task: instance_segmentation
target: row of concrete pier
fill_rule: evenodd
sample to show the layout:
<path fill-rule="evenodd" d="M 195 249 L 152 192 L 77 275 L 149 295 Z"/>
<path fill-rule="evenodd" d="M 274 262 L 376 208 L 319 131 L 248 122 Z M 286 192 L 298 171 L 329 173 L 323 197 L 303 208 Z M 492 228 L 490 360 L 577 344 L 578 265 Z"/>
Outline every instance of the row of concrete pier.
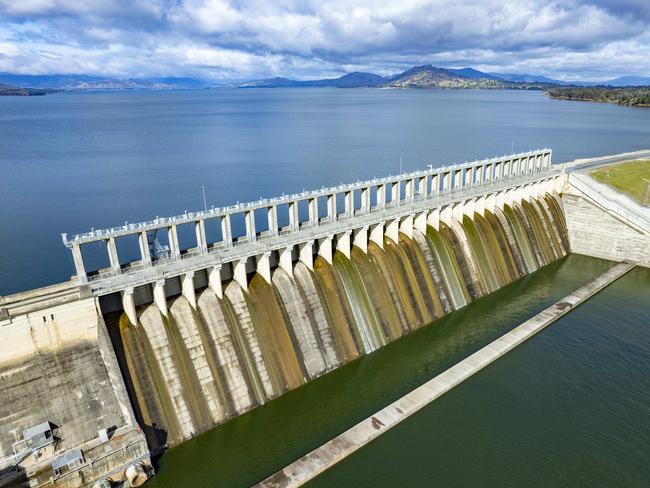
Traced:
<path fill-rule="evenodd" d="M 180 278 L 182 292 L 195 308 L 196 304 L 195 292 L 195 272 L 205 270 L 208 284 L 218 296 L 222 297 L 222 280 L 232 278 L 246 290 L 249 274 L 256 272 L 270 283 L 272 267 L 279 266 L 291 274 L 294 261 L 299 260 L 312 269 L 314 255 L 320 255 L 330 263 L 334 252 L 339 251 L 349 257 L 353 245 L 366 252 L 369 241 L 383 247 L 384 235 L 397 242 L 400 231 L 411 238 L 415 227 L 424 233 L 427 225 L 438 227 L 440 221 L 465 213 L 470 216 L 507 200 L 520 199 L 528 188 L 555 177 L 551 164 L 551 151 L 546 149 L 492 159 L 426 170 L 253 202 L 164 218 L 76 235 L 69 239 L 63 234 L 64 243 L 72 250 L 78 283 L 88 285 L 96 296 L 119 292 L 122 296 L 122 305 L 132 321 L 136 321 L 134 293 L 138 286 L 151 285 L 154 302 L 158 304 L 163 314 L 167 314 L 165 280 L 175 276 Z M 109 269 L 90 274 L 86 272 L 81 246 L 98 242 L 105 242 L 110 264 Z M 122 265 L 118 255 L 117 239 L 137 235 L 141 260 Z M 151 252 L 150 233 L 163 230 L 166 234 L 170 253 L 163 259 L 155 259 Z M 194 226 L 196 247 L 183 251 L 179 245 L 178 230 L 181 225 Z M 245 236 L 234 240 L 230 219 L 243 213 L 246 231 Z M 266 211 L 269 229 L 260 232 L 256 228 L 255 211 Z M 221 231 L 221 241 L 207 243 L 206 226 L 217 225 Z M 299 209 L 302 203 L 308 207 L 306 219 L 301 221 Z M 343 202 L 343 212 L 338 212 L 338 200 Z M 280 220 L 288 221 L 288 226 L 280 227 Z"/>

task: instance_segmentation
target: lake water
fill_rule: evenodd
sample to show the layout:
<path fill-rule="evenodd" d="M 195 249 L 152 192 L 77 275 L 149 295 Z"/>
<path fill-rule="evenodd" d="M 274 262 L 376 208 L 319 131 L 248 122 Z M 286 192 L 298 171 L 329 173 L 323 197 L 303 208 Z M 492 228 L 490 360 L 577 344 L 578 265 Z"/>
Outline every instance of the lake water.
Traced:
<path fill-rule="evenodd" d="M 205 185 L 208 204 L 217 206 L 398 172 L 400 156 L 404 171 L 508 153 L 551 146 L 556 162 L 650 147 L 650 110 L 609 105 L 551 100 L 541 92 L 344 89 L 282 89 L 262 90 L 221 89 L 200 91 L 64 94 L 41 97 L 0 97 L 0 295 L 67 280 L 73 272 L 71 257 L 61 241 L 61 232 L 75 233 L 203 208 L 201 185 Z M 87 257 L 89 268 L 107 265 L 103 250 L 90 248 Z M 123 261 L 138 257 L 134 245 L 120 250 Z"/>

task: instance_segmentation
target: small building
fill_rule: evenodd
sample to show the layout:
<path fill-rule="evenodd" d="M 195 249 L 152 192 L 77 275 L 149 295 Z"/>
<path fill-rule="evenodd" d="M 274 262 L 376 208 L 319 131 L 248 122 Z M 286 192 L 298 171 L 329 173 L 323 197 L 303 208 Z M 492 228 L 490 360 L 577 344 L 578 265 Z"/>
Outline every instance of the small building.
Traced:
<path fill-rule="evenodd" d="M 13 443 L 12 447 L 15 455 L 28 451 L 32 451 L 37 450 L 50 444 L 54 443 L 54 435 L 53 431 L 56 427 L 50 422 L 46 421 L 23 431 L 23 439 Z"/>
<path fill-rule="evenodd" d="M 55 477 L 58 477 L 66 473 L 83 465 L 84 463 L 84 458 L 81 449 L 74 449 L 67 452 L 53 460 L 52 466 Z"/>

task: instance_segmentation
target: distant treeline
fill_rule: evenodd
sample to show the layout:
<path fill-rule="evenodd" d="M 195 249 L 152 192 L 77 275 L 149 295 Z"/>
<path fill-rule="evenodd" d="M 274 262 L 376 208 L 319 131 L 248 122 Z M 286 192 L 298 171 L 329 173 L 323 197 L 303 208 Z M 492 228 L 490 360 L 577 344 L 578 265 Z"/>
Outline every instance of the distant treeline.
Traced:
<path fill-rule="evenodd" d="M 588 101 L 612 103 L 629 106 L 639 106 L 650 107 L 650 87 L 625 87 L 621 88 L 596 86 L 598 87 L 559 87 L 548 89 L 547 92 L 550 97 L 558 99 Z"/>
<path fill-rule="evenodd" d="M 0 96 L 31 96 L 44 95 L 52 92 L 55 90 L 47 89 L 42 89 L 26 88 L 0 84 Z"/>

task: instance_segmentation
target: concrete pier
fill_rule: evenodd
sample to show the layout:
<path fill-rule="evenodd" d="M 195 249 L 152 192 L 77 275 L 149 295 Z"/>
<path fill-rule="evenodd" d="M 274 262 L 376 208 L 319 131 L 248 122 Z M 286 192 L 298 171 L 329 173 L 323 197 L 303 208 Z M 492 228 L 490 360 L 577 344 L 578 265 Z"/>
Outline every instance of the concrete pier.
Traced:
<path fill-rule="evenodd" d="M 358 424 L 254 486 L 261 488 L 297 487 L 305 483 L 370 442 L 389 429 L 410 416 L 543 329 L 622 276 L 635 266 L 632 264 L 622 263 L 614 266 L 597 278 L 551 306 L 457 364 Z"/>

